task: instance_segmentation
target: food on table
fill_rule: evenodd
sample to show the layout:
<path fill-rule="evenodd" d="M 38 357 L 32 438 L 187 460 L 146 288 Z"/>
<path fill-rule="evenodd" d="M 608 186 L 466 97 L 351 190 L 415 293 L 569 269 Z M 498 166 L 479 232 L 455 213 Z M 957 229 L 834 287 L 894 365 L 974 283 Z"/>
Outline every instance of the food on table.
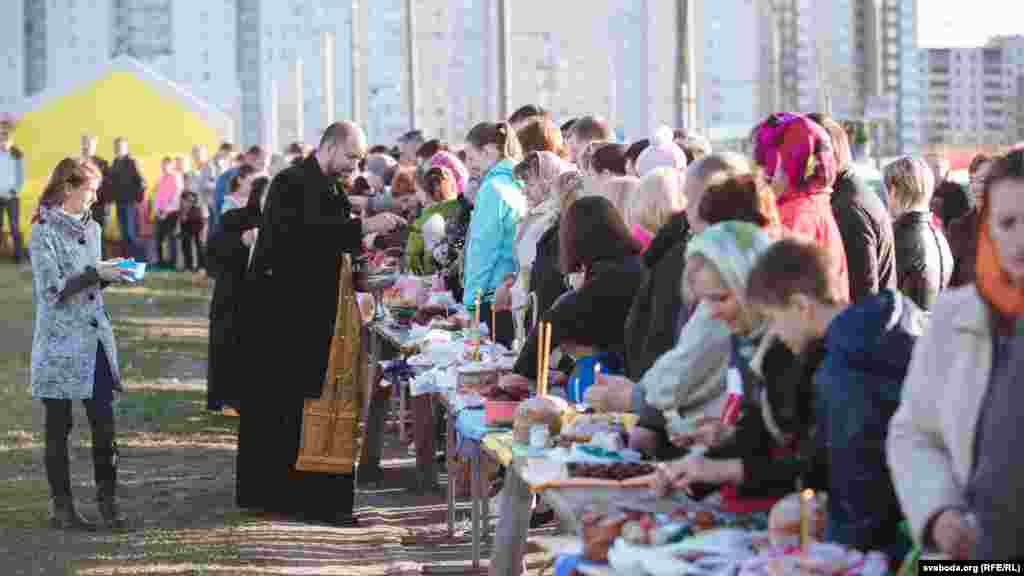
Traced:
<path fill-rule="evenodd" d="M 608 551 L 615 539 L 620 536 L 623 526 L 629 520 L 626 515 L 614 515 L 610 516 L 594 513 L 587 513 L 581 517 L 583 542 L 583 558 L 588 561 L 599 562 L 608 562 Z"/>
<path fill-rule="evenodd" d="M 442 307 L 423 307 L 418 310 L 413 320 L 416 324 L 423 325 L 431 325 L 437 327 L 442 327 L 446 325 L 451 326 L 451 329 L 456 329 L 455 324 L 450 322 L 444 322 L 434 323 L 435 318 L 443 320 L 448 316 L 448 310 Z"/>
<path fill-rule="evenodd" d="M 876 551 L 865 553 L 833 543 L 811 543 L 805 551 L 797 547 L 781 548 L 775 547 L 764 550 L 741 563 L 739 570 L 740 576 L 798 576 L 802 575 L 859 576 L 882 576 L 889 573 L 886 555 Z"/>
<path fill-rule="evenodd" d="M 718 521 L 712 512 L 706 510 L 702 510 L 691 513 L 690 518 L 694 531 L 702 531 L 711 529 L 715 527 Z"/>
<path fill-rule="evenodd" d="M 790 546 L 799 545 L 801 528 L 800 494 L 796 493 L 787 496 L 777 502 L 772 508 L 769 515 L 769 525 L 768 529 L 772 544 L 783 546 Z M 812 540 L 820 541 L 824 539 L 826 519 L 826 498 L 823 493 L 819 493 L 809 503 L 809 509 L 810 535 Z"/>
<path fill-rule="evenodd" d="M 622 480 L 652 474 L 655 470 L 654 465 L 648 463 L 626 462 L 617 462 L 613 463 L 571 463 L 567 465 L 571 477 L 580 477 L 611 480 Z"/>
<path fill-rule="evenodd" d="M 530 439 L 530 428 L 536 425 L 547 425 L 550 437 L 558 435 L 562 429 L 563 419 L 570 413 L 570 409 L 566 401 L 560 398 L 548 396 L 538 396 L 526 400 L 520 403 L 516 411 L 513 432 L 515 441 L 524 444 L 528 444 Z"/>
<path fill-rule="evenodd" d="M 650 531 L 650 526 L 645 525 L 642 521 L 635 520 L 624 523 L 621 533 L 621 538 L 630 544 L 634 545 L 645 546 L 651 544 Z"/>
<path fill-rule="evenodd" d="M 529 398 L 529 390 L 515 387 L 502 387 L 497 384 L 490 384 L 480 389 L 480 394 L 484 399 L 499 401 L 520 402 Z"/>

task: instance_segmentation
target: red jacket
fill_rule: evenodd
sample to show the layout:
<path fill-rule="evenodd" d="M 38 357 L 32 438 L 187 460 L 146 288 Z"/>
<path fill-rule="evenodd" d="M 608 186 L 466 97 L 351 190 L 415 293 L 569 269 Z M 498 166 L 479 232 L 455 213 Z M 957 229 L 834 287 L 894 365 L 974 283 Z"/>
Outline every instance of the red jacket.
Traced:
<path fill-rule="evenodd" d="M 786 194 L 779 198 L 778 205 L 781 222 L 786 231 L 812 240 L 827 251 L 831 257 L 833 265 L 832 271 L 834 284 L 837 292 L 835 296 L 843 302 L 849 302 L 849 280 L 846 255 L 841 235 L 831 209 L 830 197 L 829 193 L 809 194 Z"/>

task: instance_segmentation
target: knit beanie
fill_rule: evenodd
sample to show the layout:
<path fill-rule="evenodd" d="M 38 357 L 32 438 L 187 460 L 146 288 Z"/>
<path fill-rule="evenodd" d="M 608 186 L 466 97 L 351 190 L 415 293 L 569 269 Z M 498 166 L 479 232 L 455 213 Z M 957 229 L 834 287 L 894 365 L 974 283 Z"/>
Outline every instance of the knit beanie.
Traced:
<path fill-rule="evenodd" d="M 642 177 L 656 168 L 664 166 L 680 170 L 685 170 L 687 163 L 685 154 L 681 148 L 673 142 L 673 131 L 666 126 L 660 126 L 651 139 L 651 144 L 641 152 L 636 161 L 637 172 Z"/>

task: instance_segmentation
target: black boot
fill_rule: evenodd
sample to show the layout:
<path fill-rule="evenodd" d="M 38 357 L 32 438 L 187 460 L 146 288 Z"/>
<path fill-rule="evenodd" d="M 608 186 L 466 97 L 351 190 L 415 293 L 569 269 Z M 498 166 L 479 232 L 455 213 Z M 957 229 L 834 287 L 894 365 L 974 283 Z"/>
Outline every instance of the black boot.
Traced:
<path fill-rule="evenodd" d="M 89 521 L 76 511 L 73 499 L 70 495 L 51 498 L 49 506 L 49 523 L 51 528 L 63 530 L 95 531 L 97 528 L 96 524 Z"/>
<path fill-rule="evenodd" d="M 113 484 L 109 485 L 104 485 L 99 488 L 97 495 L 97 504 L 101 520 L 101 524 L 104 528 L 112 530 L 124 530 L 128 528 L 128 523 L 127 519 L 120 511 L 115 497 Z"/>

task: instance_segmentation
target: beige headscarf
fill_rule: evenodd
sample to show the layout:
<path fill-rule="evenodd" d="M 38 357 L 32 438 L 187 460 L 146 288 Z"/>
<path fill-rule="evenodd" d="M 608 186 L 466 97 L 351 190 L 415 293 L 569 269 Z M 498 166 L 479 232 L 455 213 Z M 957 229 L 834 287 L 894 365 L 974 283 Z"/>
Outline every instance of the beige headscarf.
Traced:
<path fill-rule="evenodd" d="M 516 241 L 516 248 L 517 258 L 521 269 L 531 266 L 536 256 L 536 244 L 544 233 L 554 225 L 559 216 L 560 200 L 557 193 L 557 179 L 561 174 L 575 169 L 574 165 L 562 159 L 555 154 L 547 151 L 538 152 L 539 160 L 539 174 L 536 176 L 545 198 L 536 206 L 532 207 L 524 218 L 520 221 Z"/>

